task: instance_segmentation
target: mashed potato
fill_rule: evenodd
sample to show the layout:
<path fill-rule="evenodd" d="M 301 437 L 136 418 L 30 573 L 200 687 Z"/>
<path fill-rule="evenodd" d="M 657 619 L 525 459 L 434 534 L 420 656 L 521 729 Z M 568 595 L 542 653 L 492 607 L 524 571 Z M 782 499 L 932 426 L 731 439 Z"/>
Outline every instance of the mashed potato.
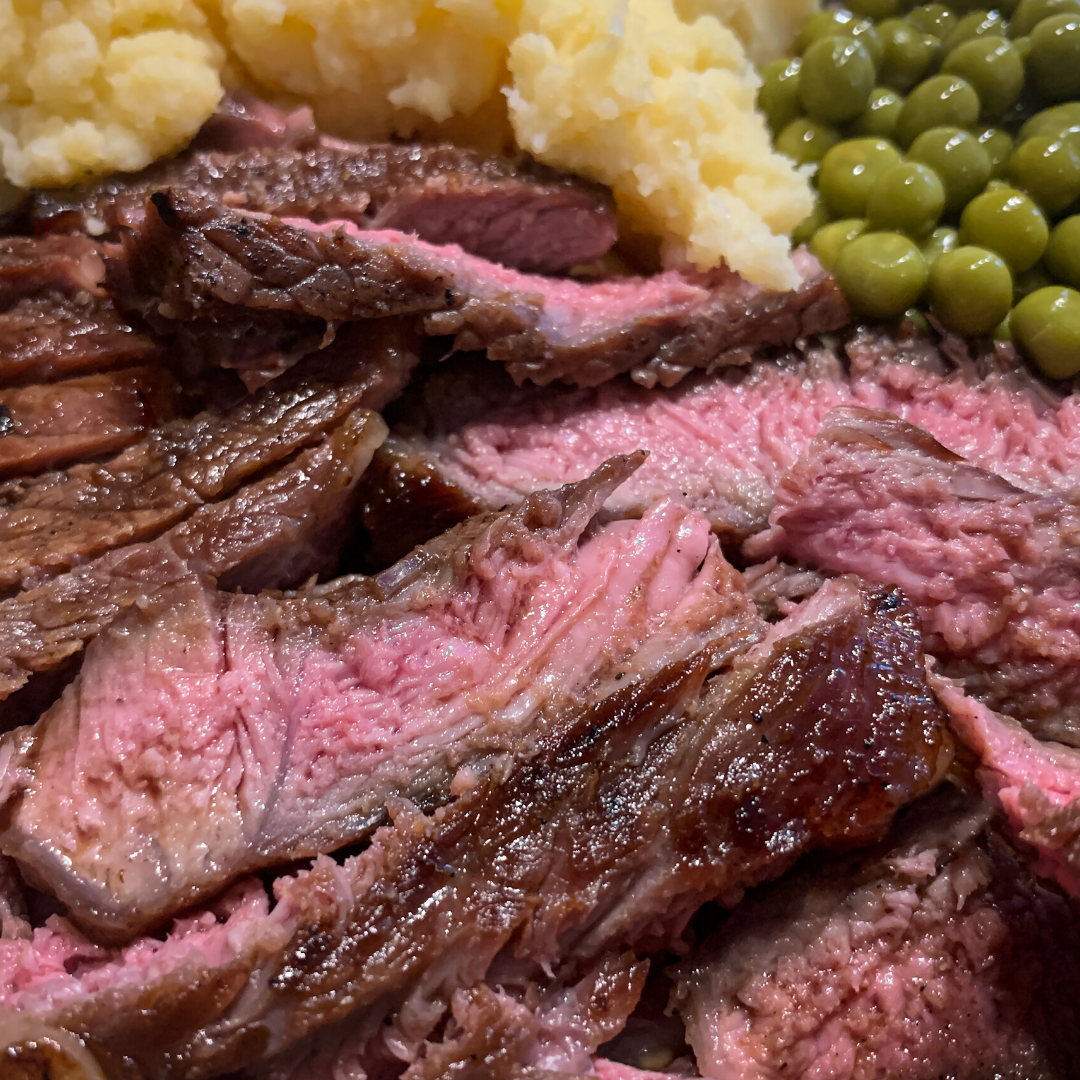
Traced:
<path fill-rule="evenodd" d="M 310 102 L 323 129 L 351 137 L 443 136 L 491 150 L 519 145 L 547 162 L 611 183 L 628 229 L 661 240 L 667 253 L 708 268 L 723 259 L 755 282 L 782 287 L 794 281 L 785 236 L 812 206 L 808 183 L 771 149 L 765 124 L 752 108 L 757 79 L 746 55 L 762 61 L 788 48 L 799 22 L 817 0 L 43 0 L 0 0 L 6 31 L 0 51 L 6 90 L 0 129 L 5 175 L 17 185 L 69 182 L 88 173 L 137 168 L 183 145 L 218 102 L 223 82 L 238 79 L 274 98 Z"/>
<path fill-rule="evenodd" d="M 0 7 L 0 82 L 4 94 L 0 110 L 0 145 L 5 176 L 19 186 L 66 183 L 92 173 L 139 168 L 188 141 L 219 101 L 225 51 L 209 32 L 206 17 L 194 0 L 46 0 L 37 3 L 4 1 Z"/>

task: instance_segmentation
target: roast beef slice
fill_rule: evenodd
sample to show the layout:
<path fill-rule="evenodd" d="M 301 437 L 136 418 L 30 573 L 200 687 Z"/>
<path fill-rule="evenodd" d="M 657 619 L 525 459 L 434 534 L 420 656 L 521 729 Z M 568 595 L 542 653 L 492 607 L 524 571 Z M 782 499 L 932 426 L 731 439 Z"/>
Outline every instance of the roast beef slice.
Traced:
<path fill-rule="evenodd" d="M 701 902 L 714 896 L 734 904 L 748 886 L 777 875 L 811 847 L 864 843 L 881 836 L 897 808 L 936 783 L 950 756 L 938 709 L 927 685 L 915 614 L 897 591 L 866 589 L 846 578 L 834 583 L 706 683 L 717 664 L 715 646 L 563 716 L 503 771 L 459 786 L 456 801 L 426 814 L 403 800 L 391 804 L 392 823 L 376 832 L 368 849 L 339 863 L 321 856 L 310 870 L 276 880 L 272 913 L 263 886 L 249 880 L 215 905 L 178 922 L 164 941 L 147 938 L 122 950 L 100 949 L 59 919 L 29 939 L 3 943 L 3 998 L 8 1007 L 78 1032 L 111 1079 L 217 1076 L 278 1052 L 346 1017 L 359 1029 L 389 1018 L 416 1038 L 435 1030 L 455 991 L 479 986 L 503 947 L 514 964 L 569 987 L 613 951 L 670 946 Z"/>
<path fill-rule="evenodd" d="M 122 260 L 114 261 L 113 282 L 126 301 L 160 329 L 211 342 L 227 363 L 242 367 L 261 340 L 265 349 L 281 351 L 279 340 L 341 322 L 404 312 L 423 314 L 427 334 L 454 336 L 457 349 L 484 349 L 490 359 L 505 363 L 516 382 L 547 383 L 558 380 L 591 387 L 627 371 L 646 383 L 673 384 L 694 369 L 745 363 L 755 348 L 786 343 L 845 324 L 849 313 L 834 282 L 804 250 L 795 255 L 804 283 L 789 293 L 772 293 L 750 285 L 724 267 L 703 276 L 672 271 L 649 278 L 615 278 L 595 283 L 522 274 L 464 252 L 454 245 L 437 246 L 392 230 L 362 231 L 350 222 L 315 223 L 299 218 L 278 219 L 223 209 L 219 204 L 178 189 L 153 195 L 144 215 L 129 216 Z"/>
<path fill-rule="evenodd" d="M 525 740 L 537 738 L 547 719 L 580 700 L 598 700 L 626 681 L 686 657 L 722 632 L 740 642 L 762 634 L 760 620 L 701 518 L 674 503 L 659 504 L 642 519 L 589 528 L 597 508 L 637 462 L 619 458 L 579 485 L 534 496 L 514 510 L 465 523 L 376 578 L 345 579 L 293 597 L 225 593 L 193 585 L 152 606 L 145 602 L 93 644 L 76 682 L 32 730 L 11 736 L 21 749 L 11 760 L 10 827 L 0 834 L 0 848 L 28 863 L 85 926 L 126 938 L 247 872 L 337 848 L 363 838 L 382 820 L 388 799 L 406 797 L 427 808 L 447 798 L 453 784 L 477 783 Z M 149 791 L 146 768 L 161 774 Z"/>
<path fill-rule="evenodd" d="M 678 970 L 676 996 L 703 1077 L 790 1080 L 823 1076 L 849 1080 L 896 1075 L 916 1080 L 1073 1076 L 1080 1067 L 1080 934 L 1073 909 L 1062 895 L 1042 887 L 988 820 L 986 804 L 948 787 L 908 815 L 880 851 L 809 870 L 749 898 L 707 944 Z"/>
<path fill-rule="evenodd" d="M 1016 717 L 1044 737 L 1080 744 L 1080 513 L 1073 498 L 1065 493 L 1024 490 L 996 473 L 976 467 L 935 441 L 927 432 L 885 412 L 843 407 L 830 415 L 808 449 L 777 485 L 770 530 L 748 540 L 742 550 L 754 560 L 776 554 L 831 573 L 855 572 L 877 581 L 900 584 L 921 612 L 927 650 L 944 661 L 944 672 L 964 678 L 968 689 L 991 706 Z"/>
<path fill-rule="evenodd" d="M 153 192 L 173 188 L 199 194 L 241 209 L 308 218 L 313 221 L 348 220 L 362 228 L 401 230 L 436 244 L 454 244 L 485 259 L 529 272 L 554 273 L 597 260 L 616 242 L 615 203 L 602 186 L 561 174 L 526 160 L 515 162 L 447 144 L 356 144 L 324 140 L 304 148 L 259 146 L 232 152 L 201 152 L 156 164 L 138 174 L 113 176 L 82 188 L 37 192 L 31 210 L 39 230 L 80 229 L 96 233 L 117 229 L 117 203 L 139 203 Z"/>

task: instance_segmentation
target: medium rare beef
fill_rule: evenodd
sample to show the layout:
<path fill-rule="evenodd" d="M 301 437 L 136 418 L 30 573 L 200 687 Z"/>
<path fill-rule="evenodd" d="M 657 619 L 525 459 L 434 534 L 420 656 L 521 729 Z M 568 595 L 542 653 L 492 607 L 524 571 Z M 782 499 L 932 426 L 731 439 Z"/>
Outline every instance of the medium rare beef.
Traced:
<path fill-rule="evenodd" d="M 45 469 L 81 460 L 90 460 L 116 452 L 138 440 L 153 426 L 170 420 L 175 412 L 178 388 L 172 376 L 161 366 L 132 368 L 63 381 L 0 390 L 0 478 L 37 473 Z"/>
<path fill-rule="evenodd" d="M 333 569 L 352 490 L 387 428 L 376 414 L 356 407 L 322 433 L 314 444 L 289 456 L 280 467 L 267 469 L 227 498 L 204 503 L 154 540 L 124 544 L 44 583 L 0 601 L 0 701 L 24 687 L 33 673 L 54 672 L 75 657 L 87 642 L 132 605 L 151 605 L 155 594 L 172 585 L 205 575 L 217 579 L 222 588 L 288 586 Z"/>
<path fill-rule="evenodd" d="M 515 381 L 545 383 L 560 379 L 590 387 L 626 371 L 645 381 L 672 384 L 696 368 L 745 363 L 753 348 L 788 343 L 812 333 L 838 328 L 847 321 L 847 309 L 834 282 L 804 250 L 795 254 L 804 284 L 789 293 L 769 293 L 722 268 L 703 276 L 673 271 L 650 278 L 616 278 L 595 283 L 522 274 L 467 254 L 454 245 L 436 246 L 392 230 L 361 231 L 350 222 L 315 223 L 298 217 L 282 220 L 228 210 L 209 200 L 176 190 L 152 196 L 144 218 L 135 217 L 125 240 L 125 261 L 115 263 L 114 279 L 125 299 L 161 330 L 180 332 L 208 342 L 234 366 L 249 362 L 248 355 L 261 339 L 268 351 L 280 351 L 276 340 L 289 331 L 310 333 L 319 326 L 405 311 L 423 314 L 426 333 L 453 336 L 458 349 L 485 349 L 490 359 L 504 362 Z M 277 320 L 268 331 L 259 329 L 259 314 L 269 312 Z M 237 355 L 235 342 L 244 340 L 247 350 Z"/>
<path fill-rule="evenodd" d="M 747 900 L 709 942 L 679 969 L 677 999 L 703 1077 L 749 1080 L 868 1080 L 887 1076 L 915 1080 L 1068 1077 L 1080 1072 L 1080 929 L 1067 899 L 1040 884 L 989 823 L 985 804 L 948 787 L 909 814 L 879 851 L 806 871 Z"/>
<path fill-rule="evenodd" d="M 574 481 L 607 457 L 641 446 L 651 452 L 646 464 L 611 497 L 610 512 L 637 515 L 658 498 L 679 494 L 704 514 L 723 541 L 733 545 L 767 527 L 777 483 L 807 449 L 829 410 L 846 404 L 888 410 L 925 429 L 954 451 L 1030 490 L 1074 494 L 1080 486 L 1080 396 L 1050 402 L 1016 373 L 971 378 L 927 338 L 893 339 L 861 332 L 847 343 L 852 369 L 847 371 L 836 351 L 819 348 L 715 375 L 695 375 L 673 390 L 648 390 L 618 379 L 593 389 L 518 387 L 478 357 L 458 357 L 438 367 L 393 409 L 392 432 L 363 480 L 364 522 L 373 539 L 373 564 L 381 567 L 468 513 L 512 503 L 536 488 Z"/>
<path fill-rule="evenodd" d="M 193 140 L 192 149 L 229 152 L 238 152 L 250 149 L 306 148 L 317 145 L 319 138 L 311 107 L 301 106 L 289 112 L 282 111 L 241 88 L 226 92 L 214 113 L 203 125 Z"/>
<path fill-rule="evenodd" d="M 1080 745 L 1080 511 L 1072 496 L 1027 492 L 995 473 L 975 467 L 934 440 L 928 433 L 886 412 L 843 407 L 830 415 L 808 450 L 778 483 L 770 530 L 748 540 L 742 549 L 751 559 L 779 555 L 827 572 L 855 572 L 877 581 L 900 584 L 920 610 L 928 651 L 945 661 L 944 672 L 965 677 L 968 689 L 994 707 L 1018 718 L 1040 735 Z"/>
<path fill-rule="evenodd" d="M 319 440 L 357 407 L 380 409 L 401 389 L 418 360 L 416 337 L 397 321 L 385 320 L 347 341 L 345 336 L 331 349 L 221 414 L 211 411 L 163 425 L 110 461 L 0 485 L 0 588 L 29 587 L 127 543 L 148 541 L 177 524 L 201 506 L 232 495 L 241 485 Z"/>
<path fill-rule="evenodd" d="M 949 710 L 951 727 L 978 759 L 978 777 L 986 796 L 1003 810 L 1017 839 L 1033 847 L 1040 857 L 1036 869 L 1055 879 L 1076 898 L 1080 898 L 1080 750 L 1037 740 L 1016 721 L 994 713 L 943 679 L 935 683 L 939 699 Z"/>
<path fill-rule="evenodd" d="M 23 297 L 49 291 L 58 291 L 69 296 L 85 292 L 101 295 L 104 267 L 98 246 L 85 236 L 75 235 L 34 237 L 0 236 L 0 310 L 6 309 Z"/>
<path fill-rule="evenodd" d="M 809 848 L 865 842 L 882 834 L 897 807 L 934 785 L 949 757 L 938 708 L 927 688 L 915 614 L 897 591 L 866 589 L 846 578 L 832 583 L 726 671 L 703 683 L 716 664 L 715 645 L 560 718 L 504 771 L 461 784 L 456 801 L 426 814 L 403 800 L 391 804 L 392 823 L 376 832 L 366 850 L 339 863 L 321 856 L 310 869 L 275 881 L 272 912 L 263 885 L 249 879 L 208 909 L 180 919 L 164 939 L 143 938 L 123 949 L 103 950 L 57 918 L 25 940 L 0 943 L 0 982 L 5 1006 L 79 1033 L 110 1078 L 212 1077 L 276 1053 L 346 1017 L 358 1029 L 387 1018 L 417 1041 L 434 1032 L 456 991 L 479 986 L 498 954 L 568 987 L 611 952 L 672 943 L 700 902 L 716 895 L 733 904 L 748 886 L 778 874 Z"/>
<path fill-rule="evenodd" d="M 96 234 L 117 229 L 117 202 L 141 203 L 149 193 L 166 189 L 184 190 L 218 200 L 231 207 L 318 220 L 348 220 L 362 228 L 401 230 L 436 244 L 456 244 L 481 258 L 529 272 L 555 273 L 600 259 L 614 244 L 617 234 L 613 199 L 603 186 L 547 169 L 527 160 L 517 162 L 446 144 L 354 144 L 325 139 L 321 145 L 302 149 L 253 147 L 236 153 L 206 152 L 158 163 L 138 174 L 113 176 L 81 188 L 39 192 L 32 197 L 32 213 L 39 231 L 81 229 Z"/>
<path fill-rule="evenodd" d="M 141 363 L 159 358 L 160 346 L 152 336 L 134 328 L 120 316 L 109 299 L 84 293 L 69 297 L 54 290 L 40 295 L 25 297 L 0 314 L 0 386 L 30 382 L 47 381 Z"/>
<path fill-rule="evenodd" d="M 659 504 L 641 520 L 590 528 L 595 511 L 637 462 L 620 458 L 575 487 L 535 495 L 513 511 L 469 521 L 376 578 L 347 578 L 293 597 L 238 595 L 193 586 L 173 591 L 157 610 L 142 604 L 93 643 L 76 681 L 32 730 L 14 734 L 2 789 L 7 812 L 0 843 L 69 906 L 83 925 L 127 937 L 248 872 L 337 848 L 365 837 L 384 816 L 387 800 L 405 797 L 428 807 L 481 778 L 570 704 L 602 698 L 625 679 L 640 678 L 697 650 L 722 629 L 740 639 L 762 633 L 759 619 L 699 517 L 673 503 Z M 158 775 L 153 794 L 144 789 L 148 767 Z"/>

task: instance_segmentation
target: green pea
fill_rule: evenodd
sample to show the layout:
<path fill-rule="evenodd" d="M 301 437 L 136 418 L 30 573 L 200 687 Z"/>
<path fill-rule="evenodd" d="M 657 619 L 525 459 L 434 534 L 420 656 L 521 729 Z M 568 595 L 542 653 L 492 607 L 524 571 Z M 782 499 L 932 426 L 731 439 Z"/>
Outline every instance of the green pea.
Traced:
<path fill-rule="evenodd" d="M 1080 292 L 1066 287 L 1051 286 L 1034 291 L 1019 302 L 1013 310 L 1010 319 L 1010 328 L 1013 340 L 1044 374 L 1052 378 L 1068 378 L 1080 371 Z"/>
<path fill-rule="evenodd" d="M 955 229 L 945 226 L 939 226 L 933 230 L 929 237 L 921 244 L 921 250 L 928 267 L 932 266 L 933 262 L 941 255 L 948 251 L 952 251 L 959 246 L 959 236 Z"/>
<path fill-rule="evenodd" d="M 1065 210 L 1080 194 L 1080 151 L 1071 139 L 1055 140 L 1044 135 L 1029 139 L 1017 146 L 1010 158 L 1009 177 L 1016 186 L 1027 193 L 1046 212 L 1053 215 Z"/>
<path fill-rule="evenodd" d="M 869 136 L 892 139 L 903 104 L 903 98 L 893 90 L 883 87 L 877 87 L 872 90 L 866 109 L 849 125 L 853 135 Z"/>
<path fill-rule="evenodd" d="M 912 9 L 906 16 L 907 20 L 924 32 L 943 39 L 948 32 L 956 24 L 957 18 L 950 9 L 941 4 L 931 3 Z"/>
<path fill-rule="evenodd" d="M 776 139 L 775 146 L 778 151 L 787 155 L 800 165 L 819 162 L 831 147 L 840 141 L 840 136 L 834 129 L 801 116 L 787 125 Z"/>
<path fill-rule="evenodd" d="M 903 233 L 917 241 L 931 234 L 944 208 L 945 194 L 941 181 L 933 170 L 921 163 L 909 161 L 895 165 L 882 172 L 871 187 L 867 202 L 866 214 L 869 228 L 874 231 Z"/>
<path fill-rule="evenodd" d="M 1041 21 L 1031 33 L 1031 49 L 1027 67 L 1035 90 L 1046 100 L 1063 100 L 1080 95 L 1080 14 L 1063 14 Z"/>
<path fill-rule="evenodd" d="M 1048 136 L 1056 140 L 1068 137 L 1080 137 L 1080 102 L 1070 102 L 1042 110 L 1026 121 L 1019 131 L 1017 142 L 1023 142 L 1033 137 Z"/>
<path fill-rule="evenodd" d="M 1009 161 L 1014 145 L 1012 137 L 1001 128 L 992 126 L 978 129 L 973 132 L 979 142 L 987 152 L 991 163 L 991 183 L 1002 178 L 1007 175 Z"/>
<path fill-rule="evenodd" d="M 866 222 L 861 219 L 843 219 L 828 224 L 819 229 L 808 245 L 810 250 L 826 270 L 833 272 L 840 250 L 848 243 L 865 232 Z"/>
<path fill-rule="evenodd" d="M 1030 55 L 1031 47 L 1031 40 L 1029 36 L 1021 36 L 1013 39 L 1013 44 L 1025 65 Z"/>
<path fill-rule="evenodd" d="M 995 328 L 992 334 L 992 338 L 997 341 L 1011 342 L 1011 333 L 1009 325 L 1009 319 L 1006 318 Z"/>
<path fill-rule="evenodd" d="M 855 38 L 865 45 L 876 66 L 881 61 L 882 51 L 880 37 L 872 21 L 864 18 L 858 18 L 849 11 L 840 9 L 823 11 L 810 16 L 803 25 L 796 40 L 796 53 L 801 56 L 815 41 L 825 37 L 840 36 Z"/>
<path fill-rule="evenodd" d="M 847 243 L 840 249 L 833 272 L 847 300 L 857 315 L 870 318 L 895 318 L 915 304 L 926 284 L 927 270 L 922 254 L 911 240 L 897 233 L 874 233 L 860 235 Z"/>
<path fill-rule="evenodd" d="M 1050 237 L 1044 257 L 1046 267 L 1055 280 L 1074 288 L 1080 287 L 1080 215 L 1074 215 L 1064 219 L 1056 225 Z"/>
<path fill-rule="evenodd" d="M 979 9 L 963 16 L 949 31 L 943 41 L 943 47 L 946 55 L 963 42 L 981 36 L 1003 36 L 1006 32 L 1006 23 L 999 11 L 988 11 Z"/>
<path fill-rule="evenodd" d="M 877 21 L 890 18 L 899 13 L 901 9 L 901 0 L 848 0 L 848 5 L 854 13 Z"/>
<path fill-rule="evenodd" d="M 1012 277 L 1004 261 L 992 251 L 974 246 L 962 246 L 938 256 L 929 271 L 928 290 L 932 312 L 946 329 L 965 335 L 988 334 L 1006 317 L 1012 304 L 1013 290 Z"/>
<path fill-rule="evenodd" d="M 792 234 L 792 246 L 798 246 L 809 243 L 818 230 L 830 222 L 830 217 L 827 210 L 822 201 L 818 200 L 810 214 L 795 228 Z"/>
<path fill-rule="evenodd" d="M 892 143 L 881 139 L 864 138 L 844 141 L 829 150 L 821 162 L 818 174 L 818 188 L 822 198 L 833 215 L 847 218 L 865 216 L 867 197 L 870 189 L 880 174 L 900 161 L 900 153 Z"/>
<path fill-rule="evenodd" d="M 940 39 L 925 33 L 904 19 L 889 19 L 879 25 L 878 30 L 882 40 L 883 56 L 878 69 L 878 79 L 881 84 L 901 92 L 906 92 L 940 64 L 942 49 Z"/>
<path fill-rule="evenodd" d="M 779 134 L 790 122 L 801 115 L 802 109 L 799 97 L 799 79 L 801 59 L 776 59 L 762 68 L 762 83 L 757 96 L 757 106 L 765 115 L 774 136 Z"/>
<path fill-rule="evenodd" d="M 989 156 L 976 137 L 969 132 L 951 126 L 933 128 L 922 133 L 911 145 L 908 155 L 910 159 L 930 166 L 938 175 L 945 189 L 945 210 L 951 213 L 960 211 L 970 199 L 984 189 L 990 177 L 991 166 Z"/>
<path fill-rule="evenodd" d="M 947 56 L 942 66 L 942 72 L 962 76 L 973 86 L 979 98 L 983 117 L 992 118 L 1001 116 L 1018 98 L 1024 84 L 1024 65 L 1013 45 L 1005 37 L 985 36 L 962 42 Z"/>
<path fill-rule="evenodd" d="M 921 334 L 927 334 L 930 330 L 930 326 L 924 315 L 918 309 L 913 307 L 905 311 L 902 316 L 902 321 L 912 324 L 912 328 L 917 332 Z"/>
<path fill-rule="evenodd" d="M 1009 36 L 1015 38 L 1029 36 L 1037 24 L 1045 19 L 1056 15 L 1080 13 L 1080 0 L 1021 0 L 1009 22 Z"/>
<path fill-rule="evenodd" d="M 971 200 L 964 209 L 960 224 L 960 236 L 963 243 L 988 248 L 1002 257 L 1014 273 L 1026 271 L 1040 259 L 1047 246 L 1049 231 L 1045 218 L 1034 203 L 1025 194 L 1012 189 L 985 192 Z"/>
<path fill-rule="evenodd" d="M 1035 291 L 1053 284 L 1044 264 L 1040 262 L 1014 277 L 1014 303 Z"/>
<path fill-rule="evenodd" d="M 865 107 L 874 84 L 874 65 L 865 47 L 853 38 L 833 36 L 819 39 L 811 44 L 804 55 L 800 81 L 800 99 L 808 114 L 815 119 L 825 123 L 839 123 L 853 119 L 861 113 Z"/>
<path fill-rule="evenodd" d="M 975 124 L 980 111 L 980 105 L 976 91 L 966 79 L 955 75 L 941 74 L 927 79 L 912 90 L 906 99 L 897 123 L 896 133 L 900 145 L 909 146 L 922 132 L 943 126 L 969 127 Z"/>

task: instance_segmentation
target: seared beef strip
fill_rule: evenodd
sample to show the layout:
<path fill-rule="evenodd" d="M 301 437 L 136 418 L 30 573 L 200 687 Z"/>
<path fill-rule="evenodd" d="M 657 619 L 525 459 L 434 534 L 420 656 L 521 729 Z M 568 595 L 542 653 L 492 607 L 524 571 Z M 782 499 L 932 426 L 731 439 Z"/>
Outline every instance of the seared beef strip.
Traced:
<path fill-rule="evenodd" d="M 1075 898 L 1080 899 L 1080 749 L 1037 740 L 1014 720 L 996 714 L 943 679 L 934 681 L 939 700 L 948 708 L 951 727 L 978 759 L 977 774 L 985 795 L 1004 811 L 1015 836 L 1023 843 L 1032 846 L 1040 857 L 1036 869 L 1059 882 Z"/>
<path fill-rule="evenodd" d="M 83 235 L 58 235 L 35 238 L 15 236 L 0 237 L 0 310 L 6 309 L 23 297 L 49 291 L 56 291 L 69 296 L 85 293 L 103 295 L 104 266 L 98 246 Z"/>
<path fill-rule="evenodd" d="M 420 1040 L 435 1027 L 456 990 L 478 986 L 500 950 L 569 985 L 603 956 L 624 948 L 651 949 L 671 944 L 701 902 L 715 896 L 733 905 L 747 887 L 783 872 L 799 854 L 817 846 L 846 846 L 880 837 L 897 808 L 935 784 L 950 757 L 940 711 L 927 687 L 915 613 L 896 591 L 866 589 L 848 578 L 830 584 L 723 674 L 705 683 L 720 643 L 559 719 L 505 770 L 459 786 L 459 798 L 427 815 L 402 800 L 391 804 L 393 823 L 376 832 L 367 850 L 338 864 L 323 855 L 310 870 L 276 880 L 273 912 L 261 884 L 243 883 L 215 908 L 180 921 L 164 941 L 144 938 L 122 951 L 94 947 L 60 919 L 27 939 L 0 943 L 3 1003 L 80 1034 L 111 1078 L 199 1080 L 269 1056 L 349 1015 L 358 1028 L 392 1014 L 397 1028 Z"/>
<path fill-rule="evenodd" d="M 964 677 L 969 691 L 994 707 L 1018 718 L 1041 736 L 1080 745 L 1080 510 L 1073 496 L 1027 492 L 996 473 L 975 467 L 919 429 L 887 412 L 842 407 L 828 416 L 821 432 L 778 484 L 770 530 L 748 540 L 742 550 L 754 560 L 777 554 L 832 573 L 856 572 L 873 580 L 901 585 L 921 611 L 927 650 L 945 661 L 944 672 Z"/>
<path fill-rule="evenodd" d="M 70 297 L 53 290 L 41 295 L 25 297 L 0 314 L 0 386 L 39 381 L 44 382 L 83 374 L 89 371 L 102 371 L 157 359 L 161 346 L 148 333 L 135 329 L 120 317 L 110 300 L 85 293 Z"/>
<path fill-rule="evenodd" d="M 878 852 L 810 869 L 745 901 L 711 941 L 679 969 L 677 997 L 702 1076 L 751 1080 L 803 1080 L 825 1076 L 839 1080 L 871 1080 L 888 1076 L 914 1080 L 1072 1077 L 1080 1072 L 1080 926 L 1067 899 L 1038 883 L 989 822 L 985 803 L 947 787 L 910 812 Z"/>
<path fill-rule="evenodd" d="M 387 431 L 378 415 L 357 407 L 280 465 L 236 490 L 231 496 L 204 504 L 154 540 L 113 548 L 93 560 L 0 602 L 0 701 L 24 687 L 33 673 L 53 672 L 76 656 L 90 640 L 131 605 L 148 605 L 159 590 L 202 574 L 217 579 L 222 588 L 286 587 L 334 569 L 354 486 Z"/>
<path fill-rule="evenodd" d="M 243 90 L 231 90 L 226 93 L 214 113 L 202 126 L 192 143 L 192 150 L 231 152 L 238 152 L 250 149 L 304 149 L 318 145 L 319 137 L 311 108 L 302 105 L 287 113 Z"/>
<path fill-rule="evenodd" d="M 118 202 L 142 204 L 151 192 L 174 188 L 218 200 L 234 208 L 307 218 L 317 222 L 344 218 L 363 228 L 401 230 L 436 244 L 455 244 L 484 259 L 530 272 L 555 273 L 600 259 L 616 241 L 614 202 L 604 187 L 525 161 L 519 163 L 446 144 L 354 144 L 332 141 L 305 149 L 249 149 L 236 153 L 206 152 L 155 164 L 141 173 L 108 177 L 85 187 L 35 193 L 32 212 L 39 230 L 116 230 Z"/>
<path fill-rule="evenodd" d="M 53 383 L 0 390 L 0 478 L 37 473 L 51 467 L 112 454 L 143 437 L 149 428 L 172 419 L 176 406 L 177 386 L 171 375 L 162 367 L 139 367 Z"/>
<path fill-rule="evenodd" d="M 1054 402 L 1018 374 L 975 378 L 954 369 L 942 350 L 926 339 L 898 340 L 862 332 L 847 344 L 852 370 L 847 371 L 838 352 L 820 347 L 720 374 L 692 376 L 674 390 L 648 390 L 619 379 L 593 389 L 519 387 L 478 357 L 459 357 L 439 366 L 392 409 L 392 436 L 381 448 L 363 482 L 364 522 L 373 539 L 373 564 L 381 567 L 468 514 L 517 501 L 539 487 L 572 482 L 614 454 L 642 447 L 651 453 L 645 465 L 613 495 L 607 509 L 621 515 L 638 515 L 658 498 L 679 494 L 706 516 L 724 543 L 736 544 L 767 526 L 778 482 L 808 448 L 829 410 L 846 404 L 888 410 L 927 430 L 950 449 L 1030 490 L 1080 495 L 1080 395 Z"/>
<path fill-rule="evenodd" d="M 795 255 L 804 283 L 792 292 L 772 293 L 751 285 L 724 268 L 700 276 L 671 271 L 651 278 L 613 279 L 593 284 L 521 274 L 449 246 L 439 247 L 391 230 L 363 232 L 348 222 L 317 225 L 304 219 L 276 219 L 226 210 L 212 201 L 177 190 L 153 195 L 143 218 L 133 217 L 134 231 L 125 234 L 124 260 L 114 261 L 113 279 L 124 298 L 161 331 L 182 332 L 236 367 L 247 365 L 260 348 L 279 353 L 281 336 L 311 335 L 324 326 L 398 312 L 422 313 L 427 334 L 454 336 L 457 349 L 486 349 L 489 359 L 504 362 L 515 381 L 545 383 L 559 379 L 590 387 L 628 370 L 644 381 L 674 383 L 695 368 L 744 363 L 756 347 L 788 343 L 812 333 L 838 328 L 847 320 L 847 308 L 834 282 L 804 250 Z"/>
<path fill-rule="evenodd" d="M 33 729 L 13 735 L 0 850 L 17 857 L 68 906 L 83 925 L 126 938 L 246 873 L 363 839 L 382 819 L 387 800 L 404 796 L 431 807 L 456 785 L 475 783 L 570 704 L 604 697 L 624 679 L 640 678 L 695 651 L 723 625 L 741 639 L 763 633 L 761 623 L 700 517 L 673 503 L 659 504 L 639 522 L 616 522 L 584 535 L 609 492 L 632 470 L 637 460 L 618 459 L 575 487 L 535 495 L 515 510 L 469 521 L 376 578 L 346 578 L 293 597 L 237 595 L 194 587 L 170 593 L 164 607 L 141 606 L 94 642 L 76 681 Z M 0 641 L 7 629 L 0 604 Z"/>
<path fill-rule="evenodd" d="M 386 319 L 347 339 L 221 415 L 210 411 L 163 425 L 113 459 L 98 465 L 81 465 L 30 480 L 0 485 L 0 588 L 29 587 L 125 544 L 153 539 L 203 505 L 231 495 L 244 483 L 321 439 L 356 407 L 379 409 L 401 389 L 418 359 L 416 337 L 398 322 Z M 327 364 L 331 350 L 338 354 Z"/>

